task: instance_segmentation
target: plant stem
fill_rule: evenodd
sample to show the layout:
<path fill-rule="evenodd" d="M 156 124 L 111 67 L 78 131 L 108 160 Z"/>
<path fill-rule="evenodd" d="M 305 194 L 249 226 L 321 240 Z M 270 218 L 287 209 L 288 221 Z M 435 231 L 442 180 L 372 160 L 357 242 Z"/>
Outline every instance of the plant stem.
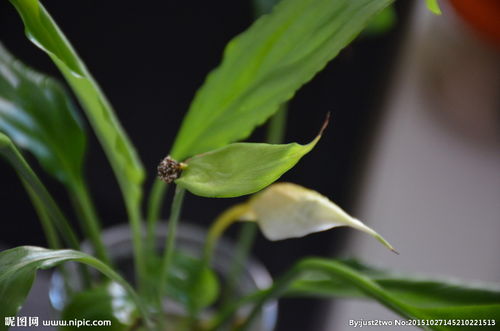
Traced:
<path fill-rule="evenodd" d="M 285 135 L 287 115 L 287 104 L 282 104 L 279 108 L 277 112 L 273 115 L 269 121 L 267 129 L 267 135 L 266 139 L 267 143 L 274 144 L 279 144 L 283 142 Z"/>
<path fill-rule="evenodd" d="M 81 181 L 71 186 L 71 192 L 70 192 L 73 203 L 81 219 L 82 228 L 86 236 L 88 237 L 92 244 L 96 255 L 99 259 L 108 264 L 112 264 L 109 258 L 101 237 L 101 228 L 99 220 L 87 188 L 84 182 Z"/>
<path fill-rule="evenodd" d="M 134 252 L 135 272 L 137 281 L 137 285 L 140 291 L 144 291 L 144 285 L 146 281 L 147 270 L 143 245 L 143 234 L 141 222 L 141 217 L 140 210 L 137 206 L 133 205 L 126 200 L 126 207 L 131 229 L 133 245 Z"/>
<path fill-rule="evenodd" d="M 169 270 L 171 265 L 174 253 L 177 228 L 182 207 L 182 204 L 185 192 L 185 189 L 177 185 L 176 187 L 170 213 L 170 216 L 167 227 L 167 234 L 161 266 L 160 273 L 160 280 L 158 292 L 160 299 L 163 295 L 167 287 L 168 275 Z"/>
<path fill-rule="evenodd" d="M 204 245 L 202 259 L 197 272 L 195 274 L 193 281 L 194 284 L 199 283 L 204 270 L 210 267 L 211 263 L 216 247 L 217 242 L 227 228 L 236 221 L 249 210 L 248 204 L 242 203 L 243 204 L 238 204 L 228 209 L 218 216 L 211 226 L 208 232 Z M 200 308 L 195 306 L 190 309 L 189 313 L 184 322 L 184 326 L 183 330 L 193 329 L 193 325 L 199 312 Z"/>
<path fill-rule="evenodd" d="M 162 202 L 165 195 L 168 189 L 168 185 L 162 181 L 158 179 L 156 179 L 151 189 L 150 194 L 148 198 L 147 217 L 147 231 L 146 242 L 148 245 L 148 250 L 150 253 L 154 253 L 155 242 L 154 237 L 156 226 L 161 216 L 161 212 Z"/>
<path fill-rule="evenodd" d="M 235 292 L 237 280 L 243 271 L 244 263 L 247 260 L 256 237 L 258 226 L 253 222 L 246 222 L 241 225 L 241 229 L 238 237 L 236 251 L 234 255 L 234 259 L 230 269 L 226 288 L 223 294 L 222 302 L 221 306 L 223 307 L 229 304 Z"/>
<path fill-rule="evenodd" d="M 213 254 L 218 240 L 226 229 L 232 224 L 237 221 L 239 217 L 246 213 L 249 209 L 248 204 L 242 203 L 231 207 L 218 216 L 211 226 L 207 235 L 203 252 L 203 261 L 202 265 L 206 267 L 210 265 Z"/>

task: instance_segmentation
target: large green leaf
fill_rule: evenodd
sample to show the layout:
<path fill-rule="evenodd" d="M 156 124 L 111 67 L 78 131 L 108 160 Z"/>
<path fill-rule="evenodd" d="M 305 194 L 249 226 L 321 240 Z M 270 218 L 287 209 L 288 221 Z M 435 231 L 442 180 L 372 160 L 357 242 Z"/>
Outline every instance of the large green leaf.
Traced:
<path fill-rule="evenodd" d="M 97 259 L 82 252 L 71 250 L 51 250 L 38 247 L 26 246 L 22 246 L 0 252 L 0 320 L 4 320 L 5 317 L 16 315 L 18 310 L 24 301 L 31 287 L 38 269 L 44 269 L 49 268 L 66 261 L 75 261 L 92 266 L 123 287 L 134 301 L 140 311 L 147 320 L 147 313 L 142 304 L 141 300 L 137 295 L 130 285 L 108 266 Z M 2 323 L 0 323 L 0 331 L 6 330 L 8 328 Z"/>
<path fill-rule="evenodd" d="M 66 184 L 81 180 L 86 138 L 82 126 L 69 96 L 59 83 L 49 77 L 40 74 L 30 69 L 12 57 L 0 43 L 0 130 L 9 136 L 20 147 L 28 150 L 35 155 L 45 170 Z"/>
<path fill-rule="evenodd" d="M 284 173 L 294 166 L 297 162 L 315 146 L 319 139 L 320 135 L 310 143 L 305 145 L 294 143 L 279 145 L 260 143 L 234 143 L 210 152 L 193 157 L 186 161 L 187 166 L 176 183 L 196 195 L 207 197 L 235 197 L 256 192 L 264 188 L 275 181 Z"/>
<path fill-rule="evenodd" d="M 62 313 L 61 318 L 66 321 L 78 319 L 80 322 L 83 319 L 90 321 L 110 321 L 112 325 L 100 326 L 102 327 L 93 326 L 92 329 L 119 330 L 129 330 L 132 324 L 136 321 L 137 313 L 135 305 L 131 300 L 125 289 L 115 282 L 110 282 L 100 286 L 74 294 L 65 307 Z M 77 325 L 71 326 L 68 325 L 60 329 L 65 330 L 78 330 L 86 327 Z"/>
<path fill-rule="evenodd" d="M 171 152 L 172 157 L 181 161 L 191 156 L 213 150 L 248 136 L 257 125 L 261 124 L 275 112 L 281 104 L 292 98 L 295 92 L 304 84 L 310 80 L 356 36 L 374 16 L 394 1 L 392 0 L 282 0 L 269 15 L 264 15 L 243 33 L 232 40 L 226 47 L 222 62 L 207 78 L 204 84 L 197 93 L 182 125 Z"/>
<path fill-rule="evenodd" d="M 138 205 L 141 197 L 141 185 L 144 178 L 144 171 L 134 149 L 122 128 L 109 103 L 77 54 L 62 32 L 42 5 L 38 0 L 10 0 L 23 19 L 26 34 L 33 43 L 47 53 L 58 67 L 74 91 L 83 107 L 94 130 L 110 162 L 129 207 Z"/>
<path fill-rule="evenodd" d="M 300 296 L 343 297 L 359 297 L 375 300 L 407 319 L 432 320 L 468 320 L 481 319 L 493 321 L 492 323 L 500 323 L 500 284 L 469 284 L 452 280 L 421 278 L 400 274 L 389 273 L 369 268 L 358 263 L 347 262 L 316 258 L 308 258 L 298 262 L 287 274 L 277 280 L 269 290 L 263 292 L 258 298 L 258 304 L 252 313 L 252 318 L 256 316 L 259 306 L 271 298 L 285 295 Z M 442 330 L 461 330 L 465 326 L 446 325 L 424 325 L 423 329 Z"/>

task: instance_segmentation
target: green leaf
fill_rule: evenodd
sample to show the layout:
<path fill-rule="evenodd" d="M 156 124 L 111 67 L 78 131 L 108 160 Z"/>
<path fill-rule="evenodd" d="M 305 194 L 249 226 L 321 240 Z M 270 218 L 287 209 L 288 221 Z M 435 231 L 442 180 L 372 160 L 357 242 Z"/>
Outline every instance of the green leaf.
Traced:
<path fill-rule="evenodd" d="M 137 312 L 135 305 L 131 300 L 124 288 L 115 282 L 111 282 L 92 289 L 76 293 L 69 301 L 62 312 L 61 319 L 69 321 L 77 319 L 81 321 L 83 319 L 91 321 L 102 320 L 109 320 L 111 325 L 99 327 L 95 326 L 91 329 L 121 330 L 128 330 L 135 321 Z M 67 326 L 60 328 L 63 330 L 79 330 L 83 326 Z"/>
<path fill-rule="evenodd" d="M 427 8 L 433 13 L 437 15 L 441 15 L 442 14 L 441 10 L 439 6 L 438 0 L 425 0 L 426 2 Z"/>
<path fill-rule="evenodd" d="M 141 198 L 141 187 L 144 177 L 144 171 L 134 149 L 121 126 L 109 103 L 77 54 L 59 28 L 42 5 L 38 0 L 10 0 L 21 16 L 24 23 L 27 37 L 37 46 L 47 53 L 57 66 L 73 89 L 83 107 L 92 126 L 112 166 L 128 206 L 137 206 Z"/>
<path fill-rule="evenodd" d="M 109 278 L 122 286 L 127 292 L 139 309 L 143 317 L 148 321 L 147 312 L 144 308 L 140 299 L 128 283 L 108 266 L 94 257 L 78 251 L 70 250 L 51 250 L 38 247 L 26 246 L 22 246 L 0 252 L 0 299 L 0 320 L 4 320 L 5 317 L 16 315 L 18 310 L 21 306 L 29 292 L 38 269 L 46 269 L 67 261 L 76 261 L 94 267 Z M 0 331 L 7 330 L 7 326 L 0 322 Z"/>
<path fill-rule="evenodd" d="M 283 174 L 291 168 L 316 145 L 321 136 L 321 133 L 311 143 L 304 145 L 294 143 L 279 145 L 260 143 L 234 143 L 211 152 L 205 153 L 186 160 L 187 166 L 176 183 L 196 195 L 207 197 L 235 197 L 249 194 L 259 191 L 275 181 Z"/>
<path fill-rule="evenodd" d="M 292 98 L 295 92 L 318 72 L 361 32 L 366 25 L 373 17 L 394 1 L 392 0 L 282 0 L 269 15 L 264 15 L 242 34 L 230 41 L 225 50 L 222 62 L 219 67 L 209 74 L 204 84 L 197 93 L 183 122 L 170 155 L 181 162 L 188 157 L 210 151 L 247 137 L 257 125 L 264 123 L 282 104 Z"/>
<path fill-rule="evenodd" d="M 244 330 L 257 315 L 262 304 L 273 298 L 288 295 L 331 297 L 335 296 L 346 297 L 362 297 L 375 300 L 407 319 L 433 320 L 446 319 L 482 319 L 500 321 L 500 284 L 478 284 L 472 285 L 455 281 L 428 279 L 388 273 L 372 269 L 356 263 L 316 258 L 308 258 L 300 261 L 283 276 L 276 281 L 271 288 L 257 296 L 257 302 L 249 318 L 240 330 Z M 439 325 L 429 327 L 433 330 L 462 330 L 465 326 Z"/>
<path fill-rule="evenodd" d="M 33 153 L 46 171 L 65 184 L 81 180 L 86 138 L 80 121 L 69 96 L 59 83 L 51 78 L 35 72 L 16 59 L 0 44 L 0 130 L 9 136 L 20 147 Z"/>
<path fill-rule="evenodd" d="M 79 241 L 65 217 L 52 197 L 43 184 L 14 145 L 9 137 L 0 132 L 0 155 L 8 161 L 17 173 L 31 198 L 36 209 L 40 216 L 45 233 L 48 235 L 49 243 L 55 247 L 59 246 L 57 238 L 55 234 L 54 228 L 57 228 L 64 239 L 71 248 L 79 248 Z"/>
<path fill-rule="evenodd" d="M 396 296 L 407 304 L 423 307 L 435 307 L 477 304 L 478 305 L 486 303 L 493 304 L 500 304 L 500 284 L 469 284 L 451 279 L 432 278 L 401 273 L 390 272 L 366 266 L 354 260 L 339 261 L 340 262 L 371 279 L 383 288 Z M 356 287 L 340 279 L 336 279 L 317 272 L 304 273 L 300 278 L 294 281 L 290 287 L 287 294 L 293 296 L 324 296 L 365 297 L 364 293 L 359 291 Z"/>
<path fill-rule="evenodd" d="M 67 39 L 46 10 L 38 0 L 10 0 L 22 18 L 25 26 L 25 32 L 28 38 L 37 46 L 47 53 L 60 70 L 78 98 L 101 145 L 111 165 L 123 195 L 133 234 L 134 250 L 138 280 L 140 284 L 144 278 L 144 266 L 145 260 L 141 237 L 141 214 L 140 205 L 142 197 L 142 184 L 145 176 L 144 170 L 132 145 L 121 126 L 110 104 Z M 86 217 L 93 217 L 90 212 Z M 98 237 L 94 234 L 93 239 Z"/>

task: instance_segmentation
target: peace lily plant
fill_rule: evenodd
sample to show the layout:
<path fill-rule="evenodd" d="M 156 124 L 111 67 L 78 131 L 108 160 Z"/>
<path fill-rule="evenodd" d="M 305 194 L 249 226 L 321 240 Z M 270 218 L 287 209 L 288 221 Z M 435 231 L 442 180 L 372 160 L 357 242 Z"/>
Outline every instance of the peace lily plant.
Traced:
<path fill-rule="evenodd" d="M 307 82 L 357 36 L 376 15 L 392 4 L 391 0 L 284 0 L 227 45 L 221 63 L 208 77 L 197 93 L 185 117 L 171 150 L 158 167 L 160 179 L 155 182 L 148 199 L 146 218 L 141 211 L 145 172 L 134 149 L 107 99 L 61 30 L 38 0 L 10 0 L 23 20 L 27 37 L 54 61 L 76 96 L 109 161 L 118 182 L 127 210 L 134 250 L 135 283 L 129 283 L 115 266 L 101 237 L 101 225 L 83 174 L 86 137 L 81 120 L 70 97 L 58 82 L 27 67 L 8 53 L 4 47 L 0 47 L 0 154 L 16 171 L 38 214 L 50 248 L 23 246 L 0 252 L 0 321 L 17 313 L 29 292 L 37 270 L 57 266 L 63 276 L 73 277 L 63 262 L 74 261 L 100 271 L 105 276 L 97 277 L 86 267 L 77 270 L 87 286 L 76 292 L 68 287 L 69 301 L 61 316 L 68 318 L 91 318 L 93 305 L 98 301 L 116 329 L 190 329 L 217 330 L 227 327 L 237 330 L 247 330 L 265 303 L 282 296 L 361 297 L 373 299 L 406 318 L 417 319 L 500 318 L 500 290 L 487 287 L 473 287 L 462 284 L 397 275 L 367 267 L 356 262 L 317 258 L 301 259 L 268 288 L 243 297 L 233 296 L 220 305 L 214 304 L 220 295 L 218 282 L 211 263 L 216 245 L 226 229 L 236 221 L 255 222 L 269 240 L 281 240 L 346 225 L 369 234 L 393 251 L 393 247 L 375 231 L 351 216 L 320 193 L 291 183 L 273 183 L 317 145 L 327 121 L 316 138 L 306 145 L 236 142 L 247 138 L 255 128 L 271 118 L 277 131 L 284 118 L 282 108 L 300 87 Z M 209 228 L 201 258 L 187 260 L 186 277 L 180 278 L 170 272 L 177 262 L 176 235 L 185 190 L 197 195 L 210 198 L 227 198 L 253 194 L 248 200 L 222 212 Z M 44 170 L 64 185 L 80 219 L 81 229 L 93 248 L 93 255 L 80 251 L 80 241 L 70 223 L 37 175 L 20 152 L 31 152 Z M 159 254 L 152 245 L 161 207 L 168 184 L 175 187 L 164 250 Z M 175 321 L 163 308 L 164 298 L 175 300 L 180 290 L 185 314 Z M 118 297 L 130 308 L 126 319 L 118 319 L 112 303 Z M 244 305 L 252 308 L 242 321 L 234 322 L 235 313 Z M 198 318 L 206 307 L 211 307 L 213 312 L 209 317 Z M 451 325 L 423 326 L 441 330 L 452 329 Z M 432 11 L 439 11 L 435 1 L 427 1 Z M 174 282 L 179 288 L 172 291 Z M 8 327 L 0 324 L 0 331 Z"/>

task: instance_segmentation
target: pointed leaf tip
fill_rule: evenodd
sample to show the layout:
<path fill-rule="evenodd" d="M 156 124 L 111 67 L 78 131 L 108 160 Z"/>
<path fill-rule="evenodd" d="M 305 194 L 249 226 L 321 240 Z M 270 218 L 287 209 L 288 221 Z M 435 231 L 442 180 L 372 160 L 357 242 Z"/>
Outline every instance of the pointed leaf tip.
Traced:
<path fill-rule="evenodd" d="M 321 128 L 320 129 L 318 136 L 322 136 L 324 132 L 327 128 L 329 124 L 331 117 L 331 112 L 327 112 L 325 118 L 325 119 L 323 123 Z"/>

